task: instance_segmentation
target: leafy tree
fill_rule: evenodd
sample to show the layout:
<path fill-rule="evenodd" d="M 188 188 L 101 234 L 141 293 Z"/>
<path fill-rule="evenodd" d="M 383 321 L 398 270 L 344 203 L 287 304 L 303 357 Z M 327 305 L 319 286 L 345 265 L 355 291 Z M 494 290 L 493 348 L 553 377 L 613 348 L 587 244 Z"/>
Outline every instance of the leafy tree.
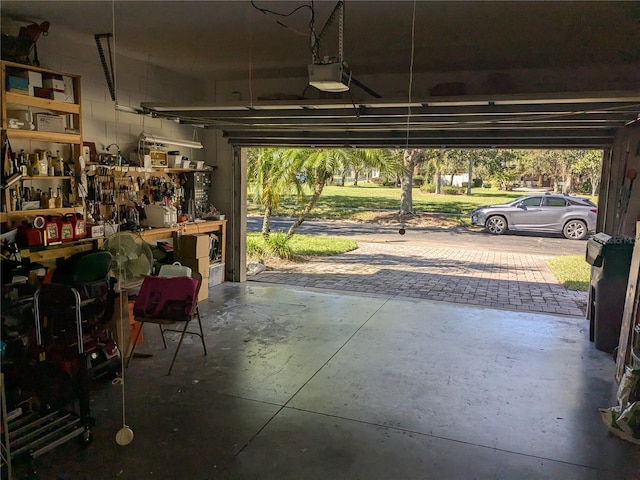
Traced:
<path fill-rule="evenodd" d="M 444 158 L 443 167 L 446 173 L 450 176 L 449 185 L 453 187 L 453 181 L 455 175 L 467 170 L 468 164 L 468 159 L 470 155 L 470 150 L 462 149 L 448 149 L 444 151 Z"/>
<path fill-rule="evenodd" d="M 485 149 L 481 151 L 481 158 L 477 160 L 491 181 L 499 185 L 502 190 L 510 189 L 514 181 L 517 177 L 522 155 L 519 151 L 504 149 Z"/>
<path fill-rule="evenodd" d="M 576 159 L 573 165 L 573 172 L 579 175 L 586 177 L 591 186 L 591 195 L 594 196 L 598 193 L 600 186 L 601 172 L 602 168 L 603 152 L 600 150 L 580 150 L 575 152 Z"/>
<path fill-rule="evenodd" d="M 285 155 L 285 150 L 272 148 L 249 149 L 247 156 L 248 164 L 248 183 L 254 202 L 261 204 L 264 209 L 262 231 L 263 238 L 268 238 L 270 231 L 270 220 L 273 210 L 279 206 L 284 195 L 294 192 L 299 196 L 303 195 L 302 186 L 297 176 L 298 166 L 291 157 Z"/>
<path fill-rule="evenodd" d="M 433 172 L 433 176 L 435 185 L 435 194 L 441 194 L 441 178 L 445 160 L 445 151 L 442 149 L 423 149 L 423 155 L 425 167 L 428 173 Z"/>
<path fill-rule="evenodd" d="M 292 164 L 299 165 L 306 178 L 306 184 L 312 191 L 311 196 L 303 207 L 301 212 L 288 230 L 286 236 L 286 240 L 290 239 L 294 234 L 297 228 L 302 224 L 317 202 L 326 184 L 330 182 L 336 174 L 344 169 L 348 163 L 348 150 L 340 149 L 289 149 L 284 151 L 284 156 L 286 156 Z"/>
<path fill-rule="evenodd" d="M 374 170 L 378 171 L 384 175 L 394 174 L 399 170 L 394 164 L 395 162 L 399 163 L 393 150 L 385 149 L 363 149 L 358 148 L 345 150 L 347 165 L 353 170 L 354 176 L 354 186 L 358 186 L 358 178 L 360 174 Z"/>

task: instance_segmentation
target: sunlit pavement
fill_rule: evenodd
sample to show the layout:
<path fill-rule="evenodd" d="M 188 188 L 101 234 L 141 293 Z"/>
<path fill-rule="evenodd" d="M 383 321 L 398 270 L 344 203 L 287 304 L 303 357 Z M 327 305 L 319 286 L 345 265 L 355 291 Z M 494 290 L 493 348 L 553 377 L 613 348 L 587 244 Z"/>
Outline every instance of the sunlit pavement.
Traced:
<path fill-rule="evenodd" d="M 375 294 L 392 297 L 426 299 L 520 311 L 549 313 L 584 317 L 587 300 L 587 293 L 570 291 L 559 284 L 545 263 L 551 256 L 465 249 L 440 246 L 358 242 L 358 249 L 344 254 L 324 258 L 318 257 L 313 260 L 263 272 L 248 278 L 253 281 L 292 285 L 303 287 Z"/>

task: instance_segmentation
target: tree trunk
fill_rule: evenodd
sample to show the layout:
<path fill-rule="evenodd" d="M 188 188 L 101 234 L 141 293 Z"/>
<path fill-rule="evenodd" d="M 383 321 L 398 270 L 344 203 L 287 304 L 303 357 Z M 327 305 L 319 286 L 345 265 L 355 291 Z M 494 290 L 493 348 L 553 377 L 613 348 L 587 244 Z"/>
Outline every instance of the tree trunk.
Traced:
<path fill-rule="evenodd" d="M 326 183 L 326 181 L 319 183 L 314 184 L 314 191 L 312 196 L 309 202 L 288 230 L 285 239 L 286 242 L 292 237 L 297 229 L 304 221 L 317 202 L 321 194 Z"/>
<path fill-rule="evenodd" d="M 263 223 L 261 231 L 263 238 L 267 239 L 269 237 L 270 231 L 270 219 L 272 212 L 272 208 L 268 205 L 265 209 L 263 217 Z"/>
<path fill-rule="evenodd" d="M 471 196 L 472 177 L 473 173 L 473 160 L 471 157 L 469 160 L 468 173 L 466 196 Z"/>
<path fill-rule="evenodd" d="M 359 172 L 358 170 L 354 170 L 354 181 L 353 186 L 357 187 L 358 185 L 358 178 Z"/>
<path fill-rule="evenodd" d="M 438 169 L 435 176 L 436 178 L 435 193 L 437 194 L 441 194 L 441 173 L 439 169 Z"/>
<path fill-rule="evenodd" d="M 403 165 L 404 169 L 400 184 L 401 186 L 401 196 L 400 215 L 414 215 L 412 201 L 413 175 L 416 165 L 421 154 L 421 151 L 416 149 L 404 150 L 403 161 Z"/>
<path fill-rule="evenodd" d="M 590 179 L 592 188 L 591 191 L 591 195 L 594 196 L 598 195 L 599 188 L 600 186 L 600 178 L 599 176 L 595 176 L 591 178 Z"/>
<path fill-rule="evenodd" d="M 453 173 L 450 175 L 450 179 L 449 186 L 453 187 L 455 173 Z"/>

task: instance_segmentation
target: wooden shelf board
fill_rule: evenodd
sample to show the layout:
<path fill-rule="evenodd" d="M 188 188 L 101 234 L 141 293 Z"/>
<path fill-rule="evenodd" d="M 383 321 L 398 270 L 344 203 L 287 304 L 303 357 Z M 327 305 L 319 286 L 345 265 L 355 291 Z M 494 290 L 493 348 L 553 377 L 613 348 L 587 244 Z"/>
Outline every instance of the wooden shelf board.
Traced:
<path fill-rule="evenodd" d="M 43 109 L 71 114 L 80 114 L 80 105 L 78 104 L 59 101 L 15 93 L 7 91 L 6 94 L 6 100 L 7 104 L 15 104 Z"/>
<path fill-rule="evenodd" d="M 209 169 L 194 169 L 172 168 L 163 168 L 166 172 L 170 173 L 174 173 L 195 172 L 213 172 L 213 170 L 218 167 L 217 166 Z"/>
<path fill-rule="evenodd" d="M 46 142 L 68 144 L 75 144 L 80 145 L 82 142 L 80 134 L 58 133 L 52 132 L 34 131 L 18 129 L 6 129 L 7 133 L 10 139 L 22 139 L 26 140 Z"/>
<path fill-rule="evenodd" d="M 59 180 L 70 179 L 73 177 L 67 176 L 23 176 L 22 179 L 23 181 L 28 180 L 28 181 L 37 180 Z"/>
<path fill-rule="evenodd" d="M 31 217 L 29 216 L 48 215 L 62 215 L 70 213 L 74 213 L 82 209 L 81 205 L 76 207 L 67 207 L 47 209 L 20 210 L 5 213 L 8 218 L 12 218 L 24 216 Z"/>
<path fill-rule="evenodd" d="M 14 62 L 6 60 L 2 60 L 2 62 L 6 67 L 10 67 L 19 69 L 44 73 L 51 73 L 51 74 L 68 76 L 74 78 L 78 78 L 78 75 L 61 72 L 45 68 Z"/>

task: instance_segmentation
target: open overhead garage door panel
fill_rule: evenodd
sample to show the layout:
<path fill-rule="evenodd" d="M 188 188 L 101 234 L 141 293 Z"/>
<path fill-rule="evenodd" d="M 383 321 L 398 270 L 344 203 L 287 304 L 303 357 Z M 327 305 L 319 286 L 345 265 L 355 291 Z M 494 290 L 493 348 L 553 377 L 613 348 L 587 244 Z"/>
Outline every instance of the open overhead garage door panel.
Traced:
<path fill-rule="evenodd" d="M 640 92 L 601 92 L 589 95 L 559 96 L 450 97 L 434 98 L 419 102 L 394 102 L 377 100 L 358 103 L 336 101 L 326 102 L 260 102 L 217 105 L 183 105 L 143 104 L 144 111 L 153 115 L 222 131 L 232 144 L 243 146 L 320 147 L 461 148 L 606 148 L 611 146 L 617 129 L 637 121 L 640 111 Z"/>

